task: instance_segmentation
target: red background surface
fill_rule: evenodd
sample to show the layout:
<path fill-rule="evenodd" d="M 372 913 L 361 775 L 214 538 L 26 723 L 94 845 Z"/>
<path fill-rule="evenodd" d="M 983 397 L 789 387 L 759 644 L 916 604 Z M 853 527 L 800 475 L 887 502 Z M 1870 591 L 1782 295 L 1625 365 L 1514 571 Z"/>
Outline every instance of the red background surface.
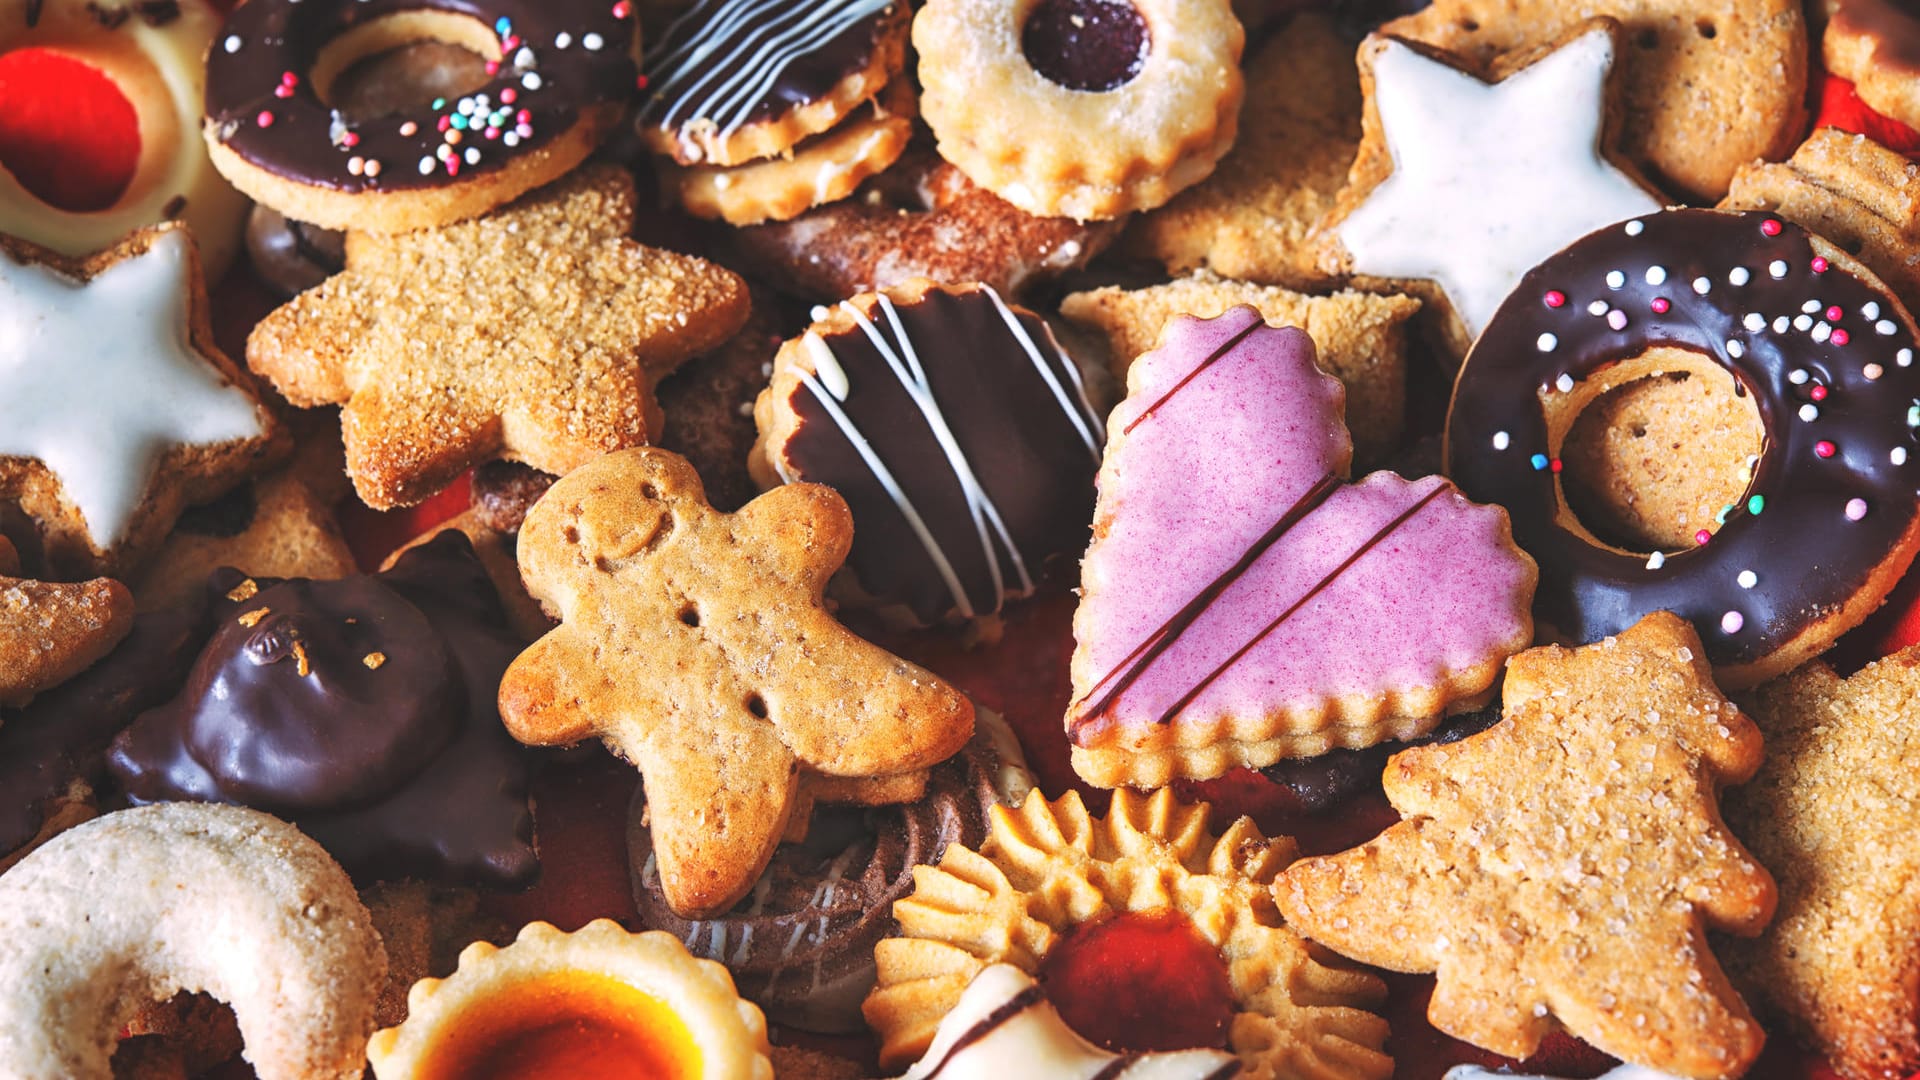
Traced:
<path fill-rule="evenodd" d="M 132 174 L 140 147 L 132 110 L 110 83 L 83 63 L 28 49 L 0 57 L 0 161 L 29 189 L 63 208 L 94 209 L 110 204 Z M 511 922 L 542 918 L 569 929 L 601 915 L 632 920 L 623 838 L 627 803 L 638 780 L 631 769 L 603 755 L 578 765 L 546 769 L 536 789 L 544 879 L 528 893 L 495 898 L 491 906 Z M 1072 597 L 1057 593 L 1013 609 L 1002 645 L 970 653 L 943 635 L 886 636 L 883 643 L 954 680 L 982 703 L 1007 715 L 1026 743 L 1042 787 L 1051 794 L 1079 785 L 1071 771 L 1058 721 L 1065 711 Z M 1186 794 L 1213 799 L 1223 824 L 1233 813 L 1251 813 L 1268 832 L 1295 834 L 1309 853 L 1341 850 L 1372 835 L 1395 817 L 1379 796 L 1361 797 L 1322 819 L 1299 818 L 1286 795 L 1249 773 L 1199 785 Z M 1429 1080 L 1457 1062 L 1501 1064 L 1502 1060 L 1442 1036 L 1423 1021 L 1431 978 L 1390 976 L 1391 1052 L 1404 1079 Z M 354 504 L 342 512 L 361 561 L 371 564 L 426 526 L 466 507 L 465 484 L 457 484 L 428 505 L 402 514 L 378 514 Z M 1841 644 L 1840 660 L 1856 663 L 1920 639 L 1920 575 L 1903 582 L 1885 610 Z M 1865 133 L 1906 153 L 1920 152 L 1920 134 L 1868 111 L 1845 81 L 1828 78 L 1819 88 L 1819 122 Z M 228 348 L 238 356 L 246 328 L 273 303 L 240 269 L 217 292 L 218 319 Z M 1611 1061 L 1567 1037 L 1556 1037 L 1526 1068 L 1581 1078 L 1606 1070 Z M 1751 1076 L 1828 1078 L 1834 1075 L 1777 1034 Z M 866 1046 L 842 1042 L 839 1047 L 864 1054 Z"/>

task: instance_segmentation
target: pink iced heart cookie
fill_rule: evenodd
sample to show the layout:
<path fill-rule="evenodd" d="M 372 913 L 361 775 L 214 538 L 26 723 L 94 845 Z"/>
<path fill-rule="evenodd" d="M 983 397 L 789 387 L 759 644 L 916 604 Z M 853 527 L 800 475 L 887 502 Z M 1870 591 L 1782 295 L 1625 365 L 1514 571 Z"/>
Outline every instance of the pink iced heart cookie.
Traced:
<path fill-rule="evenodd" d="M 1269 328 L 1252 308 L 1240 306 L 1211 321 L 1180 317 L 1129 372 L 1129 395 L 1110 417 L 1092 545 L 1085 559 L 1072 672 L 1075 696 L 1066 720 L 1076 771 L 1091 784 L 1152 788 L 1176 778 L 1209 778 L 1231 769 L 1426 733 L 1448 712 L 1476 704 L 1491 687 L 1506 658 L 1532 643 L 1530 605 L 1538 572 L 1532 560 L 1513 545 L 1505 511 L 1471 502 L 1438 476 L 1412 481 L 1382 471 L 1348 484 L 1351 450 L 1340 384 L 1315 366 L 1313 343 L 1302 330 Z"/>

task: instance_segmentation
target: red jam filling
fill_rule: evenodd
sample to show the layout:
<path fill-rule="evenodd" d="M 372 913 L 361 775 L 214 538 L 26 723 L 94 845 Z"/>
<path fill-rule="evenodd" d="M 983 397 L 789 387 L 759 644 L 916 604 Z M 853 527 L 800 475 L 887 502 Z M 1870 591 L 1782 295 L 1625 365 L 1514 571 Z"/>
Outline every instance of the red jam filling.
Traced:
<path fill-rule="evenodd" d="M 1049 951 L 1040 968 L 1040 979 L 1051 1001 L 1072 1030 L 1113 1053 L 1226 1048 L 1229 1023 L 1236 1012 L 1226 967 L 1216 948 L 1199 935 L 1188 918 L 1169 909 L 1139 914 L 1126 914 L 1072 931 Z"/>
<path fill-rule="evenodd" d="M 1022 30 L 1022 51 L 1035 71 L 1050 81 L 1074 91 L 1108 92 L 1131 81 L 1143 67 L 1150 43 L 1150 32 L 1144 17 L 1126 0 L 1040 0 Z"/>
<path fill-rule="evenodd" d="M 51 206 L 73 212 L 100 211 L 114 205 L 133 177 L 142 148 L 136 112 L 115 83 L 99 70 L 68 55 L 47 49 L 29 48 L 0 55 L 0 164 L 32 195 Z"/>

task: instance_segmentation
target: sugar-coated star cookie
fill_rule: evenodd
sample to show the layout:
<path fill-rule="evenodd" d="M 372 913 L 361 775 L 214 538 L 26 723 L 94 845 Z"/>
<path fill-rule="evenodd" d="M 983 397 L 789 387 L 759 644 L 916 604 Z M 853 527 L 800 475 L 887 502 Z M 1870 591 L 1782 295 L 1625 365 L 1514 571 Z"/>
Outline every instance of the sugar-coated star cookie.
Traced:
<path fill-rule="evenodd" d="M 233 485 L 279 443 L 280 427 L 245 379 L 214 343 L 195 247 L 185 226 L 169 223 L 133 232 L 118 245 L 85 259 L 70 259 L 0 234 L 0 501 L 15 500 L 40 526 L 48 571 L 65 578 L 113 572 L 136 563 L 164 535 L 183 506 L 215 497 Z"/>
<path fill-rule="evenodd" d="M 1915 844 L 1915 821 L 1920 819 L 1920 732 L 1911 719 L 1920 712 L 1920 646 L 1888 656 L 1845 680 L 1819 661 L 1754 690 L 1744 701 L 1767 740 L 1767 759 L 1753 782 L 1727 796 L 1727 820 L 1775 872 L 1780 886 L 1779 912 L 1772 927 L 1757 940 L 1727 942 L 1724 949 L 1730 973 L 1850 1077 L 1905 1077 L 1920 1067 L 1920 906 L 1920 845 Z"/>
<path fill-rule="evenodd" d="M 1594 1046 L 1627 1061 L 1701 1080 L 1728 1080 L 1743 1073 L 1762 1049 L 1762 1032 L 1708 950 L 1706 928 L 1756 935 L 1774 911 L 1775 882 L 1719 820 L 1717 789 L 1750 777 L 1761 762 L 1761 732 L 1713 685 L 1703 646 L 1689 623 L 1659 611 L 1616 637 L 1576 649 L 1548 645 L 1520 654 L 1507 665 L 1502 723 L 1460 742 L 1407 750 L 1388 762 L 1385 793 L 1404 819 L 1358 849 L 1295 863 L 1275 884 L 1275 899 L 1291 926 L 1345 955 L 1394 970 L 1439 974 L 1427 1018 L 1440 1030 L 1506 1056 L 1526 1058 L 1557 1023 Z"/>
<path fill-rule="evenodd" d="M 683 916 L 704 916 L 727 909 L 753 886 L 787 826 L 802 767 L 833 776 L 886 776 L 929 767 L 957 752 L 972 734 L 972 703 L 934 675 L 857 638 L 826 611 L 822 592 L 850 549 L 852 530 L 847 503 L 828 487 L 792 484 L 761 495 L 735 514 L 714 512 L 686 459 L 665 451 L 641 447 L 601 457 L 558 481 L 527 515 L 519 537 L 519 562 L 528 588 L 562 623 L 512 663 L 499 690 L 502 715 L 512 735 L 532 745 L 566 744 L 597 736 L 642 771 L 660 873 L 668 903 Z"/>
<path fill-rule="evenodd" d="M 248 339 L 248 362 L 298 406 L 341 403 L 347 462 L 360 498 L 372 507 L 389 508 L 420 503 L 474 465 L 503 455 L 554 474 L 566 473 L 599 453 L 649 442 L 662 425 L 652 386 L 678 363 L 727 339 L 749 315 L 746 288 L 735 275 L 703 260 L 645 247 L 625 238 L 636 213 L 632 180 L 616 166 L 589 167 L 479 220 L 393 236 L 349 234 L 346 270 L 264 318 Z"/>
<path fill-rule="evenodd" d="M 1461 356 L 1526 270 L 1597 227 L 1662 208 L 1662 200 L 1607 158 L 1610 73 L 1614 70 L 1619 27 L 1609 19 L 1585 22 L 1551 49 L 1478 65 L 1391 37 L 1374 35 L 1361 47 L 1359 63 L 1366 102 L 1361 150 L 1326 228 L 1324 268 L 1352 276 L 1362 288 L 1413 293 L 1435 306 L 1445 344 Z"/>

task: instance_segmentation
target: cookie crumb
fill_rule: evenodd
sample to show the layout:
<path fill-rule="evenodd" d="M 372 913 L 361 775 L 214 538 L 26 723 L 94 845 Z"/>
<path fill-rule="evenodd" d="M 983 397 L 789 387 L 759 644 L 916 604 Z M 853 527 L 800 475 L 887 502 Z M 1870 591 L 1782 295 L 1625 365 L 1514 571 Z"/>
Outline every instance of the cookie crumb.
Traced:
<path fill-rule="evenodd" d="M 377 670 L 385 664 L 387 658 L 384 653 L 375 651 L 367 653 L 363 658 L 364 665 L 370 670 Z"/>

